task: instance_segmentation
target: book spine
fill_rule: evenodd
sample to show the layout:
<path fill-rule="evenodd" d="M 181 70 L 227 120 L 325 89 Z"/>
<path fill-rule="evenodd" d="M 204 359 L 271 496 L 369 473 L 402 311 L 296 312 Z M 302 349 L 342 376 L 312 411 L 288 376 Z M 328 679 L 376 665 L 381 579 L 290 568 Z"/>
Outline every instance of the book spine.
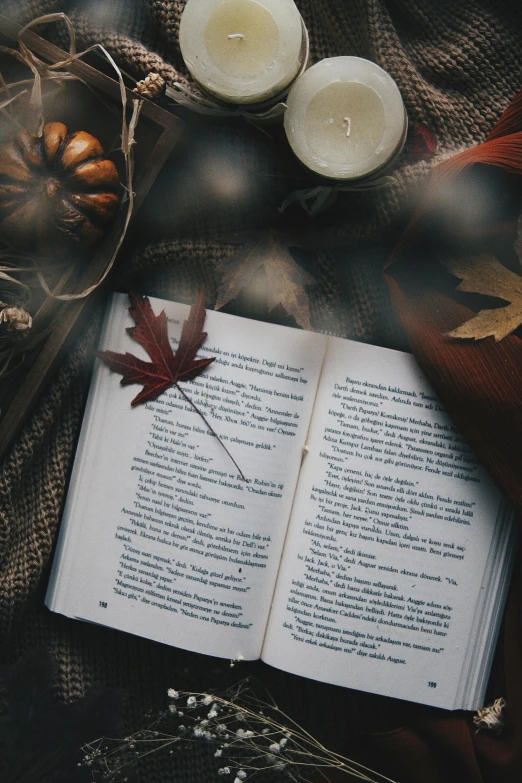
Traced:
<path fill-rule="evenodd" d="M 505 607 L 517 546 L 518 531 L 515 521 L 516 512 L 510 502 L 503 498 L 500 503 L 495 526 L 495 530 L 473 619 L 459 690 L 455 699 L 454 709 L 476 710 L 484 706 L 487 684 Z"/>

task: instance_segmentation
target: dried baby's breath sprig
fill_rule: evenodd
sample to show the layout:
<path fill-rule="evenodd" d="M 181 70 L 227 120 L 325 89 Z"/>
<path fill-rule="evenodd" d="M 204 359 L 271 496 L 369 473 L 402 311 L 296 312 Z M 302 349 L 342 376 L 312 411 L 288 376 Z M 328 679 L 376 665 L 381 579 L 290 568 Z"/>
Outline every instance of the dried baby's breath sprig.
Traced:
<path fill-rule="evenodd" d="M 23 307 L 12 305 L 4 305 L 0 301 L 0 324 L 5 324 L 8 331 L 16 336 L 24 336 L 28 333 L 32 326 L 32 317 Z"/>
<path fill-rule="evenodd" d="M 498 698 L 490 705 L 479 710 L 473 718 L 473 722 L 477 728 L 477 732 L 484 730 L 488 730 L 495 734 L 500 734 L 504 727 L 503 711 L 506 706 L 506 700 L 503 698 Z"/>
<path fill-rule="evenodd" d="M 261 700 L 253 692 L 247 680 L 222 695 L 168 690 L 170 705 L 150 727 L 120 741 L 99 740 L 84 747 L 85 754 L 84 763 L 102 775 L 105 780 L 121 780 L 128 765 L 147 754 L 164 750 L 172 754 L 175 744 L 190 742 L 208 742 L 215 747 L 216 779 L 230 783 L 247 783 L 255 774 L 265 770 L 276 770 L 284 773 L 282 780 L 305 781 L 313 774 L 334 770 L 344 771 L 349 778 L 374 783 L 395 783 L 391 779 L 328 749 L 277 707 L 275 703 Z"/>

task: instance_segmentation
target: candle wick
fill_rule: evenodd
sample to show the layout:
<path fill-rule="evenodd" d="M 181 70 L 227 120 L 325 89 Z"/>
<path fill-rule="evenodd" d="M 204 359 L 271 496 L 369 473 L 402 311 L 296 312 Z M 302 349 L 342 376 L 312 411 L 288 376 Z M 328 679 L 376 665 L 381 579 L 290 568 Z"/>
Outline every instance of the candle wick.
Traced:
<path fill-rule="evenodd" d="M 351 121 L 349 117 L 345 117 L 342 123 L 347 125 L 347 129 L 346 136 L 349 137 L 351 133 Z"/>
<path fill-rule="evenodd" d="M 240 33 L 236 33 L 234 34 L 230 34 L 228 35 L 228 39 L 243 39 L 246 37 L 242 34 Z"/>

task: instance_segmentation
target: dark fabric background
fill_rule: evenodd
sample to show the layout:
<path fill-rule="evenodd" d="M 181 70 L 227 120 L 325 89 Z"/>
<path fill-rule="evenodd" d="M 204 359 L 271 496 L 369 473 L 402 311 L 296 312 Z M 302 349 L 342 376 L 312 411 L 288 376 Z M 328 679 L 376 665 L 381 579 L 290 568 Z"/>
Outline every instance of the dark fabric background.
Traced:
<path fill-rule="evenodd" d="M 270 227 L 306 229 L 310 237 L 321 238 L 319 249 L 298 251 L 296 260 L 318 280 L 311 294 L 312 326 L 363 341 L 403 349 L 408 345 L 391 309 L 380 270 L 419 184 L 433 163 L 481 141 L 522 84 L 522 5 L 503 0 L 299 0 L 298 5 L 309 29 L 313 59 L 346 54 L 370 58 L 387 70 L 400 86 L 411 126 L 417 121 L 434 132 L 439 146 L 434 161 L 427 162 L 403 153 L 387 190 L 362 197 L 344 194 L 329 212 L 310 224 L 295 207 L 282 219 L 277 209 L 292 188 L 307 186 L 307 175 L 293 163 L 279 129 L 267 137 L 245 123 L 186 117 L 191 132 L 186 146 L 167 163 L 134 225 L 131 240 L 120 262 L 120 276 L 143 292 L 189 302 L 204 281 L 210 307 L 215 299 L 221 269 L 234 251 L 238 232 L 256 232 Z M 507 711 L 508 727 L 502 738 L 474 734 L 470 715 L 449 713 L 317 683 L 282 673 L 258 663 L 231 666 L 225 661 L 170 648 L 136 637 L 70 620 L 46 611 L 43 600 L 69 472 L 78 434 L 102 309 L 100 305 L 64 362 L 5 462 L 0 477 L 0 661 L 9 665 L 33 650 L 46 651 L 57 663 L 56 691 L 60 699 L 69 703 L 98 688 L 117 687 L 123 695 L 126 733 L 142 727 L 146 711 L 165 707 L 167 688 L 202 690 L 226 686 L 252 673 L 268 688 L 277 703 L 329 747 L 362 760 L 404 783 L 517 781 L 521 779 L 520 737 L 521 673 L 519 581 L 515 583 L 491 682 L 490 697 L 512 694 Z M 80 48 L 101 41 L 126 71 L 138 79 L 155 70 L 168 80 L 189 82 L 176 44 L 182 0 L 83 0 L 3 0 L 0 9 L 22 22 L 52 11 L 65 10 L 74 22 Z M 170 757 L 151 757 L 137 772 L 141 783 L 214 780 L 215 763 L 204 743 Z M 288 323 L 283 312 L 269 313 L 263 302 L 254 305 L 243 296 L 229 311 Z M 213 184 L 241 173 L 240 189 L 217 192 Z M 62 27 L 45 33 L 66 47 L 67 43 Z"/>

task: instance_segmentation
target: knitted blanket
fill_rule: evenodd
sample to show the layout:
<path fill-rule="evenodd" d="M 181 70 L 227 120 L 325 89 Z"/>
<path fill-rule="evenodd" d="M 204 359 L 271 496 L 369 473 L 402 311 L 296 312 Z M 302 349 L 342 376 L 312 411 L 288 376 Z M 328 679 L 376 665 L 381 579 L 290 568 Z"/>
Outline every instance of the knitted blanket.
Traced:
<path fill-rule="evenodd" d="M 44 650 L 57 662 L 56 691 L 62 701 L 71 702 L 95 689 L 115 687 L 124 695 L 126 733 L 144 726 L 147 711 L 165 707 L 167 687 L 198 691 L 224 687 L 251 673 L 265 685 L 279 704 L 328 746 L 379 766 L 384 774 L 402 781 L 519 781 L 522 762 L 514 724 L 505 738 L 475 737 L 469 718 L 308 681 L 269 668 L 260 663 L 231 667 L 226 661 L 166 647 L 140 638 L 78 622 L 50 613 L 42 604 L 82 414 L 101 317 L 99 312 L 74 344 L 2 466 L 0 478 L 0 663 L 14 663 L 32 649 Z M 408 346 L 392 311 L 381 276 L 389 233 L 400 221 L 413 189 L 436 161 L 481 141 L 522 84 L 522 5 L 499 0 L 296 0 L 310 34 L 312 61 L 339 55 L 355 55 L 373 60 L 390 73 L 400 88 L 411 124 L 417 122 L 434 132 L 438 145 L 433 162 L 401 156 L 389 187 L 361 198 L 348 195 L 318 225 L 336 242 L 304 254 L 303 263 L 318 283 L 311 295 L 312 326 L 358 340 L 404 349 Z M 205 186 L 189 163 L 171 158 L 133 227 L 136 249 L 119 260 L 120 272 L 138 291 L 189 302 L 204 281 L 210 298 L 216 296 L 222 267 L 235 250 L 232 234 L 270 228 L 286 191 L 275 160 L 259 131 L 241 123 L 211 120 L 195 123 L 192 163 L 207 152 L 255 175 L 253 189 L 244 198 L 203 198 Z M 0 8 L 22 24 L 46 12 L 65 11 L 73 21 L 80 49 L 101 42 L 125 71 L 137 79 L 155 70 L 168 81 L 190 82 L 178 48 L 178 31 L 184 0 L 3 0 Z M 210 752 L 203 743 L 172 755 L 153 755 L 135 771 L 137 781 L 212 781 L 216 769 Z M 65 30 L 59 25 L 50 34 L 56 43 L 66 46 Z M 504 685 L 500 652 L 493 681 Z M 519 650 L 505 652 L 512 665 L 520 659 Z M 512 605 L 511 624 L 519 623 Z M 280 772 L 266 779 L 281 780 Z"/>

